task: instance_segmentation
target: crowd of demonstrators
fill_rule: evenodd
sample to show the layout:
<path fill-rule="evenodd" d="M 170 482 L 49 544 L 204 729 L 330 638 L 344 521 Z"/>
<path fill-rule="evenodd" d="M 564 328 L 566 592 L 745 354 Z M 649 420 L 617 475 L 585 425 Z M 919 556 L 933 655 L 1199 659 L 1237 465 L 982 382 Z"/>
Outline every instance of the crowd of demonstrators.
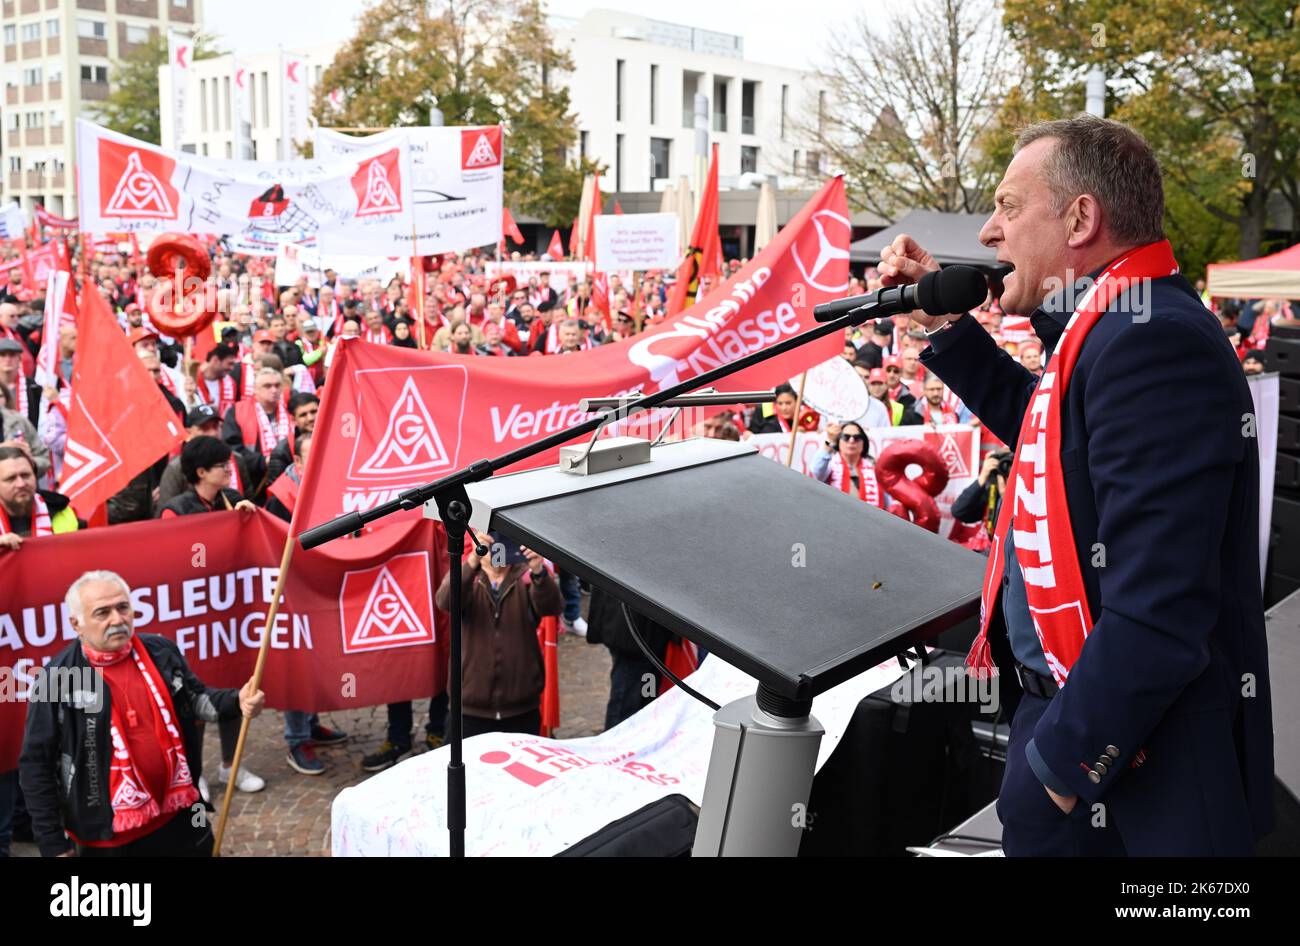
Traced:
<path fill-rule="evenodd" d="M 429 257 L 421 280 L 348 278 L 326 269 L 317 287 L 304 278 L 278 286 L 272 260 L 227 252 L 218 242 L 209 247 L 221 316 L 219 338 L 190 360 L 184 341 L 159 334 L 147 315 L 149 294 L 158 283 L 129 252 L 98 252 L 85 264 L 73 258 L 81 291 L 98 291 L 117 317 L 125 336 L 185 430 L 185 443 L 140 473 L 106 505 L 109 524 L 233 509 L 263 508 L 287 521 L 312 441 L 319 403 L 341 338 L 465 357 L 552 357 L 625 343 L 664 320 L 671 283 L 655 271 L 638 279 L 541 271 L 514 284 L 488 275 L 489 255 L 480 250 Z M 542 677 L 535 631 L 538 616 L 556 613 L 564 629 L 610 649 L 612 663 L 606 726 L 615 725 L 654 696 L 642 683 L 654 667 L 632 642 L 620 607 L 594 593 L 584 620 L 579 578 L 563 571 L 537 573 L 538 557 L 523 549 L 506 566 L 467 557 L 467 685 L 467 732 L 533 726 Z M 851 497 L 886 509 L 893 502 L 877 481 L 866 435 L 870 428 L 958 423 L 980 423 L 918 360 L 929 339 L 901 314 L 846 330 L 842 354 L 865 386 L 868 407 L 858 418 L 832 418 L 802 406 L 792 385 L 777 387 L 775 402 L 707 418 L 691 434 L 733 440 L 799 431 L 821 434 L 823 445 L 813 460 L 813 476 Z M 70 380 L 77 347 L 76 328 L 64 328 L 57 342 L 57 378 L 44 387 L 35 381 L 43 326 L 44 286 L 26 285 L 16 269 L 0 289 L 0 556 L 20 554 L 24 539 L 85 528 L 66 498 L 57 492 L 67 434 L 66 412 L 58 407 Z M 1249 374 L 1266 369 L 1261 351 L 1273 326 L 1300 326 L 1300 304 L 1283 300 L 1207 300 Z M 981 428 L 982 472 L 954 506 L 954 517 L 991 528 L 1005 487 L 1005 445 Z M 285 712 L 286 763 L 297 773 L 316 776 L 325 770 L 314 750 L 349 738 L 306 711 Z M 990 296 L 974 315 L 1010 357 L 1039 375 L 1049 354 L 1026 327 L 1013 325 Z M 412 703 L 389 704 L 387 737 L 362 763 L 369 772 L 388 767 L 414 749 Z M 230 775 L 237 720 L 222 727 L 220 780 L 233 777 L 241 791 L 260 790 L 264 780 L 243 769 Z M 446 692 L 433 696 L 421 746 L 435 749 L 446 735 Z M 641 633 L 661 659 L 671 634 L 636 615 Z M 874 268 L 853 279 L 845 294 L 872 292 L 882 286 Z M 749 261 L 728 260 L 720 276 L 700 280 L 705 295 Z M 4 786 L 16 784 L 16 773 L 0 774 L 0 843 L 9 809 Z M 197 741 L 191 751 L 196 786 L 202 781 Z M 535 256 L 515 254 L 516 261 L 537 263 Z M 193 718 L 184 739 L 200 731 Z M 168 834 L 168 845 L 192 840 Z"/>

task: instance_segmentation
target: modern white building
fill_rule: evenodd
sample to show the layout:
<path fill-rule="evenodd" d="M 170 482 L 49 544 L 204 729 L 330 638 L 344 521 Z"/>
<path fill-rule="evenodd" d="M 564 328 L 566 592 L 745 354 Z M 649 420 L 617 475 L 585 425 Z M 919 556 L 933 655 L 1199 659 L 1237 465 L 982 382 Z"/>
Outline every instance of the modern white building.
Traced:
<path fill-rule="evenodd" d="M 192 30 L 202 22 L 203 0 L 3 0 L 0 22 L 3 44 L 5 90 L 0 115 L 4 130 L 2 151 L 5 170 L 0 182 L 0 202 L 17 201 L 29 212 L 39 202 L 56 215 L 75 216 L 75 142 L 73 118 L 93 114 L 94 104 L 106 98 L 113 82 L 115 65 L 156 32 L 171 28 Z"/>
<path fill-rule="evenodd" d="M 230 54 L 193 61 L 188 93 L 185 97 L 182 140 L 178 142 L 172 108 L 172 73 L 169 66 L 160 66 L 159 75 L 161 145 L 165 148 L 178 149 L 216 158 L 237 158 L 235 82 L 237 70 L 242 70 L 247 104 L 245 118 L 248 123 L 252 157 L 263 160 L 275 160 L 279 156 L 282 136 L 282 70 L 286 61 L 297 59 L 303 63 L 309 102 L 338 49 L 334 44 L 324 46 Z M 302 130 L 290 136 L 301 144 L 311 133 Z"/>
<path fill-rule="evenodd" d="M 802 149 L 795 127 L 817 115 L 823 93 L 812 74 L 787 67 L 754 63 L 743 58 L 743 37 L 598 8 L 579 19 L 550 18 L 558 45 L 569 52 L 575 69 L 559 79 L 567 85 L 579 128 L 578 152 L 609 166 L 602 191 L 653 191 L 695 171 L 695 96 L 706 95 L 709 143 L 718 143 L 720 186 L 733 185 L 745 172 L 777 177 L 778 187 L 794 186 L 822 173 L 820 154 Z"/>

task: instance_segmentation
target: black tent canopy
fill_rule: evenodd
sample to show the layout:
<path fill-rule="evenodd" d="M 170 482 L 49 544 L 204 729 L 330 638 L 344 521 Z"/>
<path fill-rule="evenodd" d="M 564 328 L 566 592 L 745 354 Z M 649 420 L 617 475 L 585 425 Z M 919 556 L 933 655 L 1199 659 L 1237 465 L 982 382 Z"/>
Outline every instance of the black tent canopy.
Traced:
<path fill-rule="evenodd" d="M 950 213 L 924 210 L 912 210 L 895 224 L 850 245 L 850 262 L 873 264 L 880 259 L 880 250 L 901 234 L 909 234 L 942 265 L 958 264 L 976 266 L 989 271 L 1007 272 L 1011 267 L 997 263 L 995 249 L 983 246 L 978 239 L 980 229 L 988 219 L 987 215 Z"/>

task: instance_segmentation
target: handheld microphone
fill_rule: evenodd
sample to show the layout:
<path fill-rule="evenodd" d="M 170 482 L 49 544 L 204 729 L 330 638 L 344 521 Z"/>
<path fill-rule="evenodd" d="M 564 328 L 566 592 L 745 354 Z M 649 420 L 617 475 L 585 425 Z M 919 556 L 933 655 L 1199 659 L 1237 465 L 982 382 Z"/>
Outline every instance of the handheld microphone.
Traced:
<path fill-rule="evenodd" d="M 980 305 L 988 294 L 988 286 L 982 273 L 974 267 L 956 265 L 925 274 L 917 284 L 884 288 L 875 292 L 821 304 L 813 309 L 816 322 L 830 322 L 848 313 L 860 314 L 863 321 L 919 310 L 933 316 L 963 314 Z"/>

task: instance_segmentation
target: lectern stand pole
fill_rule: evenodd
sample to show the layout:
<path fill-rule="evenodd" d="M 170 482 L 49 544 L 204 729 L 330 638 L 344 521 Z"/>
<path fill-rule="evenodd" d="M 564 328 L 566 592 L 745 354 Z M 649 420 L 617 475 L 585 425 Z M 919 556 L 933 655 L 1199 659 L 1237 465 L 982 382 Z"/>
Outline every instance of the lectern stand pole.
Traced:
<path fill-rule="evenodd" d="M 757 693 L 725 705 L 714 716 L 715 734 L 692 856 L 796 856 L 808 815 L 807 810 L 823 728 L 811 714 L 811 701 L 795 701 L 778 696 L 761 683 Z"/>

